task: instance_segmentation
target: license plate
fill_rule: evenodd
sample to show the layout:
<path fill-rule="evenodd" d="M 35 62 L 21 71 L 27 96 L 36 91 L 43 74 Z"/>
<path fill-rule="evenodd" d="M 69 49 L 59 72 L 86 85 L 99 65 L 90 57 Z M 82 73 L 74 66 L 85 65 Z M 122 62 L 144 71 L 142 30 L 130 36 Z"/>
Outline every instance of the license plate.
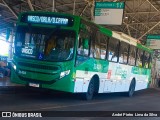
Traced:
<path fill-rule="evenodd" d="M 35 87 L 39 87 L 39 84 L 31 83 L 29 83 L 29 86 Z"/>

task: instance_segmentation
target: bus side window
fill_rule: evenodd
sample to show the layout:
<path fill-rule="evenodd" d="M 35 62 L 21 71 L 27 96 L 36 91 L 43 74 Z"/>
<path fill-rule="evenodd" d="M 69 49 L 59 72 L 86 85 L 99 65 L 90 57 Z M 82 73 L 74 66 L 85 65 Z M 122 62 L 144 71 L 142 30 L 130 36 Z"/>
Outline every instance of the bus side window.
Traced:
<path fill-rule="evenodd" d="M 108 41 L 107 35 L 106 37 L 104 34 L 103 34 L 99 32 L 96 33 L 95 49 L 94 53 L 94 57 L 98 59 L 105 59 L 106 57 L 106 52 Z"/>
<path fill-rule="evenodd" d="M 128 54 L 129 50 L 128 52 L 129 48 L 129 44 L 124 42 L 121 42 L 120 45 L 120 49 L 119 58 L 119 62 L 125 64 L 127 64 L 128 60 Z"/>
<path fill-rule="evenodd" d="M 95 48 L 95 44 L 93 40 L 91 40 L 91 42 L 90 53 L 90 57 L 93 58 L 94 56 Z"/>
<path fill-rule="evenodd" d="M 108 51 L 108 59 L 109 61 L 118 62 L 119 46 L 119 40 L 118 40 L 114 38 L 110 38 L 109 40 Z"/>
<path fill-rule="evenodd" d="M 151 53 L 150 53 L 148 61 L 148 67 L 151 68 L 151 65 L 152 57 Z"/>
<path fill-rule="evenodd" d="M 130 53 L 128 61 L 129 66 L 130 65 L 135 65 L 136 53 L 136 47 L 131 45 L 130 48 Z"/>
<path fill-rule="evenodd" d="M 84 38 L 80 38 L 79 40 L 78 53 L 80 55 L 84 56 L 88 56 L 89 52 L 89 40 Z"/>
<path fill-rule="evenodd" d="M 143 58 L 144 62 L 144 66 L 145 68 L 149 68 L 150 60 L 150 55 L 146 50 L 144 54 L 144 60 Z"/>
<path fill-rule="evenodd" d="M 144 52 L 140 49 L 138 49 L 137 54 L 136 66 L 141 67 L 145 66 L 144 65 L 143 60 L 143 54 Z"/>

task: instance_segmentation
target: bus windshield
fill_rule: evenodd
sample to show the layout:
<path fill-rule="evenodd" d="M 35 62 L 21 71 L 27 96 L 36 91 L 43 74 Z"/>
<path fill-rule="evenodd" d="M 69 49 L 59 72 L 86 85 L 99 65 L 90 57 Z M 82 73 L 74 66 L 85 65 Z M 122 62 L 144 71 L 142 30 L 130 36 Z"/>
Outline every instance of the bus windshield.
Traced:
<path fill-rule="evenodd" d="M 75 40 L 75 32 L 70 30 L 65 30 L 58 28 L 53 29 L 43 28 L 25 27 L 18 27 L 15 39 L 15 55 L 22 57 L 35 59 L 49 61 L 62 61 L 71 60 L 73 57 L 74 46 Z"/>

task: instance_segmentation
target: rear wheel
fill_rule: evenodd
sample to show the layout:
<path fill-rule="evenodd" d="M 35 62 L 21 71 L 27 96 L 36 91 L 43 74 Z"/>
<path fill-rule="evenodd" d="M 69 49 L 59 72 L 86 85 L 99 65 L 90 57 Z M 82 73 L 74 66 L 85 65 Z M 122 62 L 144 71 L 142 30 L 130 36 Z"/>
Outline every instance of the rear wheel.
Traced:
<path fill-rule="evenodd" d="M 128 93 L 127 91 L 127 96 L 130 97 L 132 97 L 134 93 L 135 89 L 135 80 L 132 80 L 131 84 L 130 85 Z"/>
<path fill-rule="evenodd" d="M 158 79 L 158 87 L 160 87 L 160 79 Z"/>

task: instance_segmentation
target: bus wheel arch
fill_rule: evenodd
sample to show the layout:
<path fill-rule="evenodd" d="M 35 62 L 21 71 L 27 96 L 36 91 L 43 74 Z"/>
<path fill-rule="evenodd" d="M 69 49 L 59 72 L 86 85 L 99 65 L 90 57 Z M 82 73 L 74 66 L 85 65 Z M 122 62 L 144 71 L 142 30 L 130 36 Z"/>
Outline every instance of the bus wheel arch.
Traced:
<path fill-rule="evenodd" d="M 92 100 L 94 95 L 98 93 L 99 89 L 99 84 L 100 84 L 99 80 L 99 76 L 97 74 L 93 76 L 90 80 L 87 91 L 88 92 L 84 93 L 83 97 L 84 95 L 84 99 L 88 100 Z"/>

